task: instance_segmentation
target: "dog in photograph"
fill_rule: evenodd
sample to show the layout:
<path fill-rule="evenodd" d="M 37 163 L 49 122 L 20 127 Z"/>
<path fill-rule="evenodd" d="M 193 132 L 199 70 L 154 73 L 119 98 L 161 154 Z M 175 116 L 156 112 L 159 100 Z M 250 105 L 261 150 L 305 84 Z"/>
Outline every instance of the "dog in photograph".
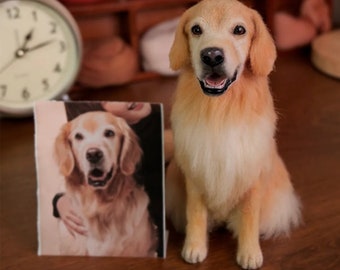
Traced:
<path fill-rule="evenodd" d="M 202 262 L 206 258 L 208 250 L 208 231 L 214 226 L 225 224 L 234 234 L 238 241 L 237 262 L 243 269 L 255 269 L 261 267 L 263 259 L 259 241 L 260 236 L 266 238 L 288 233 L 291 228 L 299 224 L 300 218 L 300 204 L 292 186 L 289 175 L 276 147 L 275 132 L 277 118 L 268 84 L 268 74 L 272 71 L 276 55 L 276 50 L 272 39 L 259 14 L 236 0 L 203 0 L 186 11 L 181 17 L 170 53 L 170 65 L 175 70 L 181 70 L 171 115 L 171 121 L 174 134 L 175 157 L 168 167 L 166 184 L 167 213 L 178 230 L 185 230 L 186 234 L 182 255 L 185 261 L 192 263 Z"/>
<path fill-rule="evenodd" d="M 84 236 L 77 234 L 73 236 L 67 230 L 63 222 L 60 222 L 61 232 L 61 254 L 74 255 L 107 256 L 156 256 L 157 238 L 155 226 L 152 222 L 148 210 L 149 198 L 144 189 L 137 184 L 133 177 L 136 166 L 140 161 L 142 152 L 136 135 L 124 120 L 106 112 L 88 112 L 81 115 L 63 126 L 55 142 L 55 155 L 61 174 L 65 177 L 66 185 L 66 196 L 71 200 L 73 208 L 82 219 L 88 234 Z"/>

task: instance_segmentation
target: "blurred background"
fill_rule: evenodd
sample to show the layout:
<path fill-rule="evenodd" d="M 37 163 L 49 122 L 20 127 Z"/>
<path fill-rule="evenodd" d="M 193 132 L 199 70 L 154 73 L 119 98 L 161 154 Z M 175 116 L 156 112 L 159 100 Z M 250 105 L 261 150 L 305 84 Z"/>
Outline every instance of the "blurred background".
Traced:
<path fill-rule="evenodd" d="M 168 54 L 179 17 L 185 9 L 199 1 L 195 0 L 62 0 L 61 2 L 70 10 L 79 25 L 84 42 L 84 57 L 82 67 L 78 79 L 79 85 L 96 88 L 111 85 L 119 85 L 152 78 L 161 75 L 170 76 L 174 75 L 168 66 Z M 340 16 L 340 1 L 324 0 L 242 0 L 245 4 L 258 10 L 263 17 L 275 39 L 279 50 L 285 51 L 308 46 L 321 34 L 326 33 L 339 26 Z"/>

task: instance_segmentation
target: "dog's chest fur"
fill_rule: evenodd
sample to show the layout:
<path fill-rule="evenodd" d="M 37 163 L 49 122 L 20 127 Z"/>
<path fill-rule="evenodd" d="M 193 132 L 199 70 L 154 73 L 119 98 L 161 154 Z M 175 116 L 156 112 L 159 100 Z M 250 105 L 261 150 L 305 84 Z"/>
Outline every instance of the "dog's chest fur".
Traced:
<path fill-rule="evenodd" d="M 142 188 L 136 187 L 134 182 L 130 179 L 124 179 L 124 180 L 114 194 L 107 197 L 100 193 L 105 193 L 105 191 L 101 192 L 95 192 L 90 188 L 85 186 L 73 192 L 71 198 L 73 206 L 81 217 L 88 232 L 85 240 L 86 251 L 88 255 L 96 256 L 98 255 L 113 256 L 125 255 L 126 251 L 128 255 L 138 254 L 142 252 L 146 253 L 145 256 L 149 256 L 149 250 L 146 245 L 151 245 L 150 240 L 151 226 L 149 222 L 149 217 L 147 207 L 149 203 L 149 199 L 145 192 Z"/>
<path fill-rule="evenodd" d="M 227 103 L 232 107 L 222 109 L 212 102 L 202 102 L 191 103 L 179 102 L 174 104 L 171 118 L 173 123 L 176 157 L 177 162 L 186 176 L 187 181 L 193 181 L 204 196 L 207 206 L 216 220 L 225 220 L 227 214 L 238 202 L 243 195 L 259 177 L 261 173 L 270 169 L 271 159 L 270 149 L 273 149 L 275 124 L 274 110 L 262 113 L 256 112 L 251 113 L 252 108 L 246 107 L 245 111 L 231 108 L 238 103 Z M 215 110 L 212 106 L 216 106 Z"/>

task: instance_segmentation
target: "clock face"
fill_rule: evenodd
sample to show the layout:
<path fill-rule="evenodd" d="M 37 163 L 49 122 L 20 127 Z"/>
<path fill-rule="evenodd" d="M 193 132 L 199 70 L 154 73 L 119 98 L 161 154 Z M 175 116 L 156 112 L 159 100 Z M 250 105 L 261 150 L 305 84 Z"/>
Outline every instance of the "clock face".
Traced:
<path fill-rule="evenodd" d="M 42 100 L 51 99 L 68 90 L 75 78 L 79 68 L 80 58 L 80 42 L 74 25 L 70 24 L 69 18 L 65 17 L 65 10 L 60 11 L 60 4 L 56 4 L 54 0 L 32 0 L 18 1 L 8 0 L 0 3 L 0 112 L 10 113 L 25 114 L 31 110 L 35 101 Z"/>

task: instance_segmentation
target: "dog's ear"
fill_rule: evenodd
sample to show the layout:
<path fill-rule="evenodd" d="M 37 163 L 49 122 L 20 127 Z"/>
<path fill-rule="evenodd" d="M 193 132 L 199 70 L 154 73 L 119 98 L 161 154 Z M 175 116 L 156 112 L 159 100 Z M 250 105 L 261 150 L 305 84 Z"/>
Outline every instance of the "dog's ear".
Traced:
<path fill-rule="evenodd" d="M 136 166 L 140 161 L 142 155 L 142 151 L 139 145 L 137 136 L 135 134 L 130 128 L 126 128 L 122 138 L 121 141 L 121 150 L 119 159 L 119 163 L 121 172 L 125 175 L 132 175 L 135 171 Z"/>
<path fill-rule="evenodd" d="M 175 71 L 180 69 L 186 65 L 190 63 L 190 54 L 187 35 L 185 32 L 185 26 L 188 20 L 188 11 L 186 11 L 182 16 L 180 19 L 179 23 L 176 30 L 174 40 L 169 54 L 170 66 Z"/>
<path fill-rule="evenodd" d="M 253 38 L 250 50 L 250 62 L 251 70 L 255 75 L 262 76 L 268 76 L 271 71 L 273 70 L 274 64 L 276 57 L 276 48 L 273 39 L 270 34 L 259 13 L 254 10 L 253 13 L 253 20 L 255 29 Z"/>
<path fill-rule="evenodd" d="M 54 148 L 54 155 L 59 167 L 59 169 L 62 175 L 67 177 L 71 174 L 74 168 L 75 164 L 74 158 L 69 140 L 68 139 L 69 134 L 70 130 L 70 125 L 71 124 L 67 123 L 62 126 L 62 127 L 55 141 Z"/>

